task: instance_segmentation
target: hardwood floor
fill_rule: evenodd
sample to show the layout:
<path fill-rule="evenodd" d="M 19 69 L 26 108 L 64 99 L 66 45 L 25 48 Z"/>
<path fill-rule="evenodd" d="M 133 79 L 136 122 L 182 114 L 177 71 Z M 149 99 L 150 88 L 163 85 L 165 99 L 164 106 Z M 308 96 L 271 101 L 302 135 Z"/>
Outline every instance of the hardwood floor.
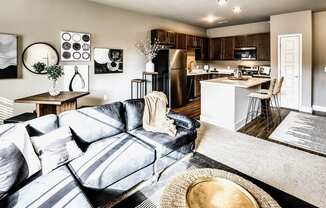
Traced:
<path fill-rule="evenodd" d="M 171 109 L 176 112 L 187 116 L 191 118 L 199 120 L 200 118 L 200 110 L 201 112 L 200 105 L 200 99 L 196 99 L 196 100 L 190 102 L 186 105 L 182 107 Z"/>
<path fill-rule="evenodd" d="M 266 123 L 262 117 L 260 117 L 254 120 L 239 130 L 239 132 L 243 133 L 260 138 L 264 139 L 268 139 L 268 138 L 270 135 L 276 128 L 279 124 L 280 123 L 277 111 L 274 108 L 272 111 L 273 122 L 274 124 L 272 128 L 268 129 L 266 125 Z M 286 109 L 281 109 L 281 121 L 289 114 L 290 110 Z"/>

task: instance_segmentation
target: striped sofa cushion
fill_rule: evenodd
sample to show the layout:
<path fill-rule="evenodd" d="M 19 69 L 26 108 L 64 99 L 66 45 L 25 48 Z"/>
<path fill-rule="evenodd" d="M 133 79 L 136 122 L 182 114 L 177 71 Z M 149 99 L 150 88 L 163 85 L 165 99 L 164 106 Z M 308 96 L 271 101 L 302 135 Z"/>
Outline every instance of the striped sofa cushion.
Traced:
<path fill-rule="evenodd" d="M 79 187 L 76 181 L 73 177 L 69 171 L 66 166 L 62 166 L 49 174 L 40 176 L 14 193 L 8 196 L 0 201 L 0 207 L 28 208 L 44 208 L 53 207 L 62 208 L 60 207 L 72 208 L 81 207 L 90 208 L 92 207 L 88 200 Z"/>
<path fill-rule="evenodd" d="M 59 126 L 69 126 L 77 136 L 77 141 L 84 143 L 89 144 L 98 140 L 111 136 L 116 135 L 126 130 L 123 120 L 118 120 L 122 117 L 117 118 L 113 116 L 115 113 L 110 114 L 108 109 L 111 109 L 111 112 L 116 112 L 112 109 L 119 109 L 122 108 L 122 104 L 115 103 L 107 105 L 106 110 L 107 111 L 103 110 L 104 107 L 85 108 L 77 110 L 68 111 L 64 112 L 59 115 Z M 119 111 L 120 110 L 116 110 L 118 114 Z"/>
<path fill-rule="evenodd" d="M 137 171 L 153 164 L 155 160 L 155 150 L 144 144 L 134 137 L 126 133 L 121 133 L 121 134 L 101 140 L 90 145 L 84 155 L 70 162 L 68 166 L 73 171 L 75 176 L 79 179 L 83 186 L 95 189 L 104 189 L 118 181 L 136 172 Z"/>

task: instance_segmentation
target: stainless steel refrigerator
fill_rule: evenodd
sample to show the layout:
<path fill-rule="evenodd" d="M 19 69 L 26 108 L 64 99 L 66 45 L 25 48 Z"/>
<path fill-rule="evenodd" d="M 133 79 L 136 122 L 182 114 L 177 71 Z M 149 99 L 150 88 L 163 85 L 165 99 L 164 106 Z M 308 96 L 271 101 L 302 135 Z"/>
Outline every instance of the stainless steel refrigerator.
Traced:
<path fill-rule="evenodd" d="M 169 102 L 169 107 L 172 108 L 183 106 L 187 103 L 186 91 L 187 83 L 187 69 L 186 71 L 187 63 L 187 53 L 185 50 L 173 49 L 163 49 L 158 52 L 157 57 L 153 60 L 155 67 L 155 71 L 158 72 L 158 81 L 157 90 L 162 91 L 167 95 Z"/>

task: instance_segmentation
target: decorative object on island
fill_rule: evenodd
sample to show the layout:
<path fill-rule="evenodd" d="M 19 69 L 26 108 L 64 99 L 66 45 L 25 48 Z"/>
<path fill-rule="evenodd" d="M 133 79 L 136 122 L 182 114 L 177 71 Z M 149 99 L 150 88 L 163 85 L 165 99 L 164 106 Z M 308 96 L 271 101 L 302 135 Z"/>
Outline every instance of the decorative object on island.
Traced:
<path fill-rule="evenodd" d="M 64 75 L 64 73 L 63 68 L 59 65 L 50 65 L 52 66 L 47 66 L 45 70 L 46 70 L 47 75 L 48 79 L 52 81 L 52 85 L 50 89 L 49 90 L 49 94 L 52 96 L 56 96 L 60 94 L 60 92 L 57 88 L 57 81 L 60 77 Z"/>
<path fill-rule="evenodd" d="M 157 52 L 164 47 L 162 45 L 161 46 L 158 40 L 156 38 L 153 42 L 149 39 L 146 40 L 142 40 L 136 43 L 136 48 L 145 56 L 147 60 L 146 67 L 146 72 L 154 72 L 154 67 L 155 67 L 152 61 L 157 55 Z"/>
<path fill-rule="evenodd" d="M 91 60 L 91 36 L 89 33 L 71 32 L 67 32 L 63 31 L 65 32 L 61 32 L 61 60 L 64 61 L 84 61 L 86 62 Z"/>
<path fill-rule="evenodd" d="M 32 44 L 25 48 L 25 49 L 22 55 L 22 61 L 25 68 L 31 72 L 35 74 L 45 74 L 47 73 L 45 69 L 48 66 L 55 65 L 59 64 L 59 55 L 56 49 L 51 45 L 47 43 L 42 42 L 38 42 Z"/>
<path fill-rule="evenodd" d="M 87 65 L 65 65 L 64 68 L 64 90 L 67 91 L 87 92 L 89 91 L 89 78 L 88 80 L 89 74 L 89 66 Z"/>
<path fill-rule="evenodd" d="M 17 35 L 7 34 L 0 34 L 0 79 L 9 78 L 17 78 Z"/>
<path fill-rule="evenodd" d="M 95 48 L 94 51 L 94 66 L 95 74 L 118 73 L 123 73 L 123 49 L 115 49 L 99 48 Z"/>

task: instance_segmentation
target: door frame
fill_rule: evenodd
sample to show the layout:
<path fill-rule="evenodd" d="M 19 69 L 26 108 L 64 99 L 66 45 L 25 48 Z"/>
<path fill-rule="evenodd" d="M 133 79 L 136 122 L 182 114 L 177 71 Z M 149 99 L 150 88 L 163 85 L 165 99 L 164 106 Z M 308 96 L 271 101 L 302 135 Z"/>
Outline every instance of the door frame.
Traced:
<path fill-rule="evenodd" d="M 300 111 L 302 107 L 302 81 L 303 67 L 303 63 L 302 58 L 303 60 L 302 53 L 302 33 L 294 33 L 292 34 L 286 34 L 278 35 L 278 79 L 282 78 L 281 77 L 281 62 L 280 64 L 281 56 L 281 39 L 287 37 L 299 36 L 299 74 L 299 98 L 298 109 L 295 109 Z M 282 105 L 282 100 L 280 103 L 281 107 Z"/>

